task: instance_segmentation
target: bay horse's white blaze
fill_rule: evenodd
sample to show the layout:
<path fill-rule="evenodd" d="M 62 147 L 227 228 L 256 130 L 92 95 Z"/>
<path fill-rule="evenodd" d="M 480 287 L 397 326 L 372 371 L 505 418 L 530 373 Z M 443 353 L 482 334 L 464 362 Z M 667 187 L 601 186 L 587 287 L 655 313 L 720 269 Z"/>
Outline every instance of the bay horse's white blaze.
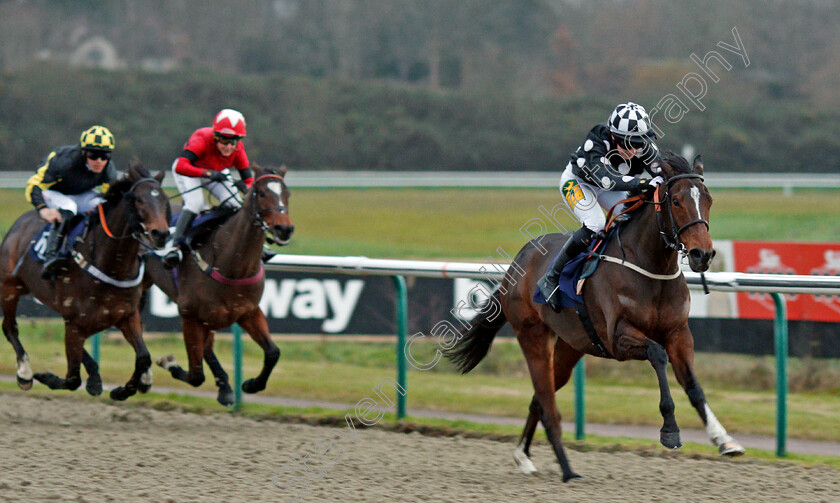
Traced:
<path fill-rule="evenodd" d="M 706 425 L 706 431 L 709 437 L 712 441 L 719 449 L 720 454 L 725 455 L 735 456 L 743 454 L 745 450 L 742 446 L 729 435 L 726 430 L 718 420 L 710 408 L 708 404 L 705 405 Z"/>
<path fill-rule="evenodd" d="M 514 460 L 517 466 L 523 474 L 530 475 L 536 473 L 537 471 L 536 467 L 525 453 L 524 450 L 524 441 L 522 441 L 516 447 L 513 454 Z"/>
<path fill-rule="evenodd" d="M 27 353 L 22 359 L 17 362 L 18 364 L 17 374 L 18 378 L 29 381 L 33 380 L 33 371 L 30 365 L 30 361 Z"/>
<path fill-rule="evenodd" d="M 277 182 L 271 182 L 267 184 L 266 183 L 266 188 L 279 196 L 282 194 L 282 186 L 280 182 L 279 181 Z"/>
<path fill-rule="evenodd" d="M 690 197 L 694 200 L 697 213 L 697 218 L 702 218 L 702 215 L 700 207 L 700 190 L 696 187 L 692 187 L 690 190 Z"/>

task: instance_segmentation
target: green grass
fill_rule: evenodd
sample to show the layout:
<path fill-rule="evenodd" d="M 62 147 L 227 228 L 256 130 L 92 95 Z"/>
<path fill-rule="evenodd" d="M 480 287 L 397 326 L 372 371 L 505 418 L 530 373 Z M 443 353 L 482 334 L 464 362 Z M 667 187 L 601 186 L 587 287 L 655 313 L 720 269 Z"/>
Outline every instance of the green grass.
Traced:
<path fill-rule="evenodd" d="M 297 231 L 291 244 L 283 250 L 287 253 L 323 255 L 362 255 L 367 257 L 434 259 L 442 258 L 481 259 L 496 255 L 499 246 L 512 256 L 528 241 L 519 229 L 534 218 L 545 219 L 540 212 L 540 206 L 550 209 L 562 201 L 556 188 L 533 189 L 297 189 L 293 187 L 290 208 Z M 715 190 L 711 221 L 713 238 L 722 239 L 797 241 L 836 241 L 840 233 L 840 190 L 797 190 L 791 198 L 776 190 Z M 0 231 L 5 233 L 17 217 L 28 208 L 22 190 L 0 190 Z M 579 225 L 566 215 L 558 219 L 568 231 Z"/>
<path fill-rule="evenodd" d="M 312 341 L 278 341 L 283 354 L 266 391 L 266 395 L 354 404 L 365 397 L 379 400 L 372 389 L 384 379 L 395 376 L 395 349 L 392 343 L 383 343 L 316 339 Z M 411 369 L 408 375 L 408 406 L 412 408 L 524 418 L 533 392 L 518 345 L 502 339 L 496 342 L 486 360 L 471 375 L 459 376 L 445 360 L 429 371 Z M 776 398 L 772 380 L 755 379 L 766 371 L 772 376 L 771 359 L 733 355 L 698 354 L 696 369 L 711 406 L 726 427 L 736 433 L 775 435 Z M 618 362 L 587 358 L 586 404 L 587 420 L 598 423 L 649 425 L 662 425 L 658 409 L 659 393 L 652 369 L 644 362 Z M 804 376 L 822 375 L 825 385 L 813 392 L 793 387 L 788 399 L 788 430 L 791 437 L 818 440 L 840 441 L 840 362 L 831 360 L 817 362 L 794 359 L 791 363 L 791 382 L 816 382 Z M 25 323 L 21 325 L 22 339 L 36 371 L 49 370 L 62 376 L 66 369 L 60 324 L 55 322 Z M 102 343 L 101 372 L 106 382 L 123 383 L 129 377 L 133 363 L 133 350 L 112 332 Z M 185 351 L 181 338 L 174 336 L 148 336 L 147 343 L 153 359 L 172 352 L 184 365 Z M 671 378 L 679 424 L 685 428 L 702 428 L 701 421 L 676 382 Z M 244 376 L 255 376 L 261 367 L 262 353 L 255 344 L 245 341 Z M 229 337 L 219 337 L 215 347 L 223 366 L 232 373 L 232 346 Z M 569 386 L 557 393 L 558 405 L 567 421 L 573 417 L 573 387 Z M 191 388 L 155 366 L 155 385 L 183 389 Z M 11 348 L 0 353 L 0 374 L 13 375 L 16 369 Z M 215 391 L 210 374 L 206 371 L 208 379 L 201 389 Z M 395 393 L 386 386 L 390 400 L 395 400 Z"/>

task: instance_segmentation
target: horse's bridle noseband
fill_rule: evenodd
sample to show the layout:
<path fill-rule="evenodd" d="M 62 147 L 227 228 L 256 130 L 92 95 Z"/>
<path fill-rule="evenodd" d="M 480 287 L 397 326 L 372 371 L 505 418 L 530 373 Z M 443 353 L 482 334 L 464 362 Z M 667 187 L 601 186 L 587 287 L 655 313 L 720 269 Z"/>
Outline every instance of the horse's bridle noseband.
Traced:
<path fill-rule="evenodd" d="M 709 223 L 706 219 L 699 218 L 691 221 L 678 228 L 674 220 L 670 202 L 670 189 L 673 183 L 681 179 L 698 179 L 702 182 L 704 176 L 694 173 L 676 175 L 668 179 L 664 184 L 660 184 L 654 193 L 654 202 L 659 229 L 664 241 L 668 247 L 684 253 L 685 251 L 685 246 L 680 240 L 681 233 L 695 224 L 702 223 L 709 229 Z M 667 205 L 668 211 L 668 217 L 670 221 L 670 235 L 665 231 L 663 221 L 661 207 L 663 203 Z M 660 197 L 660 188 L 664 186 L 664 192 L 663 197 Z"/>

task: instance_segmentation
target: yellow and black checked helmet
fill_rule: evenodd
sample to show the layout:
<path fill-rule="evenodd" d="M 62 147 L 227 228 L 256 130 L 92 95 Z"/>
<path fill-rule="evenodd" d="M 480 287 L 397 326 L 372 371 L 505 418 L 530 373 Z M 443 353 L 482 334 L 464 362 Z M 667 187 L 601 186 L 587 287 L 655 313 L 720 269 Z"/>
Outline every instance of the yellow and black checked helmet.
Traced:
<path fill-rule="evenodd" d="M 80 144 L 83 149 L 110 151 L 114 150 L 115 146 L 115 139 L 113 134 L 104 126 L 95 125 L 83 132 L 80 138 Z"/>

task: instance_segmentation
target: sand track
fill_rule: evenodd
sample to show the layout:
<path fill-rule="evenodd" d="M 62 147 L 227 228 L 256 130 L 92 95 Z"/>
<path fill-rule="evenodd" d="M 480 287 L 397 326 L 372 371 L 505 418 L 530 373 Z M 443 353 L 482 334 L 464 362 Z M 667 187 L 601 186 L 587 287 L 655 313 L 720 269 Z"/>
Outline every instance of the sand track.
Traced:
<path fill-rule="evenodd" d="M 667 501 L 840 502 L 840 472 L 831 469 L 765 464 L 756 462 L 653 457 L 636 454 L 568 451 L 573 468 L 586 478 L 580 483 L 562 484 L 553 454 L 545 444 L 535 447 L 532 458 L 541 472 L 526 478 L 512 465 L 512 443 L 462 438 L 439 438 L 375 430 L 356 430 L 251 420 L 225 414 L 201 415 L 134 407 L 62 396 L 39 398 L 20 392 L 0 393 L 0 449 L 3 469 L 0 473 L 0 502 L 268 502 L 293 501 L 298 493 L 305 502 L 363 501 L 368 502 L 487 502 L 530 501 L 572 502 L 587 501 L 642 502 Z"/>

